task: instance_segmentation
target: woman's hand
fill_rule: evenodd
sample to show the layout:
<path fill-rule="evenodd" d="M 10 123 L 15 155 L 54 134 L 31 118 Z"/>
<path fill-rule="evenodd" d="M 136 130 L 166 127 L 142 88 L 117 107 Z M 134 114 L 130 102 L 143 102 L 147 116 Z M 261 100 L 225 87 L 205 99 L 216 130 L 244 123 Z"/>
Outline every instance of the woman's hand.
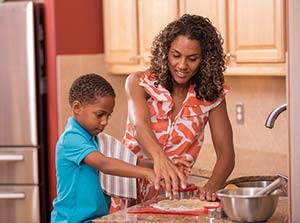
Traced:
<path fill-rule="evenodd" d="M 203 187 L 199 187 L 200 200 L 214 201 L 218 200 L 217 199 L 216 191 L 218 190 L 218 187 L 217 187 L 213 184 L 209 182 L 207 182 Z"/>
<path fill-rule="evenodd" d="M 181 188 L 185 188 L 186 186 L 186 177 L 184 173 L 180 171 L 180 169 L 168 158 L 164 152 L 162 152 L 154 158 L 154 171 L 156 176 L 155 181 L 155 185 L 156 189 L 158 189 L 161 181 L 162 179 L 167 195 L 167 196 L 171 196 L 173 194 L 176 196 L 178 193 L 179 186 L 180 184 Z"/>

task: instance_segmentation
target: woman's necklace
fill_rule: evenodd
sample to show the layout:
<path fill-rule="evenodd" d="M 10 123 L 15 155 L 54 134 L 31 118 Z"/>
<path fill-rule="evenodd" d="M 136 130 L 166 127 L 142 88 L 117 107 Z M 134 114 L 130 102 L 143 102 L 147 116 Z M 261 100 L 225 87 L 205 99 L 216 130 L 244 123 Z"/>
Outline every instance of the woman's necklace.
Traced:
<path fill-rule="evenodd" d="M 172 94 L 173 105 L 172 112 L 171 120 L 173 121 L 181 109 L 182 107 L 182 105 L 187 95 L 188 89 L 185 89 L 187 90 L 183 93 L 177 94 Z"/>

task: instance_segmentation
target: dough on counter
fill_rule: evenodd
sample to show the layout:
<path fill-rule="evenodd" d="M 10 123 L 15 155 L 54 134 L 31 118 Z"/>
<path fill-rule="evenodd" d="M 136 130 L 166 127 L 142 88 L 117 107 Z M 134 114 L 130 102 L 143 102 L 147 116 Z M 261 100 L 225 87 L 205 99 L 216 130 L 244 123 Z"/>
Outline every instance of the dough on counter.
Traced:
<path fill-rule="evenodd" d="M 151 205 L 153 207 L 162 210 L 182 211 L 186 211 L 203 209 L 205 207 L 217 207 L 219 206 L 219 202 L 216 202 L 202 201 L 199 199 L 182 199 L 176 200 L 178 199 L 175 199 L 171 200 L 163 200 Z"/>
<path fill-rule="evenodd" d="M 235 189 L 240 188 L 234 184 L 229 184 L 224 188 L 227 189 Z"/>

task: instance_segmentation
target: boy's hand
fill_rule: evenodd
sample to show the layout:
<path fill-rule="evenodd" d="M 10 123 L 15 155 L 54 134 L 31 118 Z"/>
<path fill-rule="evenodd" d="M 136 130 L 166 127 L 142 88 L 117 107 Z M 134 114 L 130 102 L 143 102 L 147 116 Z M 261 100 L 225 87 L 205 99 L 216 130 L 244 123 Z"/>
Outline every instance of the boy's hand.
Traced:
<path fill-rule="evenodd" d="M 154 183 L 155 179 L 155 174 L 153 170 L 149 168 L 145 168 L 147 169 L 146 172 L 147 170 L 146 174 L 146 178 L 149 182 Z"/>

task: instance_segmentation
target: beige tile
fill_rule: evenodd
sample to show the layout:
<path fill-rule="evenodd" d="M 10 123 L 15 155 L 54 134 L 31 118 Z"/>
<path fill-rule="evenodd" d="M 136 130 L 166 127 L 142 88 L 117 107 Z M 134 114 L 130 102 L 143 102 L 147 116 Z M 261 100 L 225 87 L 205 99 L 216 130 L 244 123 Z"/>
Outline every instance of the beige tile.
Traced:
<path fill-rule="evenodd" d="M 66 123 L 67 119 L 71 114 L 70 111 L 70 107 L 68 103 L 68 92 L 71 85 L 74 80 L 78 77 L 83 74 L 90 73 L 96 73 L 101 75 L 109 81 L 112 85 L 116 93 L 116 105 L 113 114 L 105 131 L 119 139 L 123 137 L 126 122 L 127 112 L 127 102 L 124 87 L 126 76 L 117 76 L 111 75 L 106 73 L 104 63 L 104 54 L 96 54 L 94 55 L 61 55 L 57 57 L 57 84 L 58 106 L 59 132 L 62 132 Z"/>
<path fill-rule="evenodd" d="M 287 112 L 282 113 L 278 118 L 273 129 L 268 129 L 264 127 L 265 120 L 272 109 L 282 103 L 286 102 L 286 90 L 285 77 L 258 77 L 254 76 L 244 77 L 235 76 L 233 77 L 226 77 L 226 82 L 231 85 L 232 89 L 226 98 L 229 116 L 232 123 L 234 135 L 234 143 L 237 156 L 237 164 L 233 174 L 246 173 L 253 174 L 258 173 L 265 174 L 279 172 L 287 173 L 288 136 Z M 113 115 L 105 131 L 110 134 L 119 139 L 123 137 L 126 122 L 127 112 L 127 102 L 124 87 L 125 81 L 127 76 L 108 74 L 105 69 L 103 53 L 93 55 L 63 55 L 57 57 L 57 76 L 58 96 L 59 130 L 62 131 L 66 122 L 67 118 L 70 114 L 70 110 L 67 97 L 69 88 L 73 80 L 82 74 L 94 72 L 103 75 L 112 85 L 116 92 L 116 104 Z M 208 125 L 207 125 L 205 143 L 206 145 L 201 152 L 195 166 L 206 169 L 212 169 L 215 161 L 215 157 L 210 137 Z M 241 102 L 244 104 L 245 123 L 241 125 L 236 122 L 235 117 L 235 105 Z"/>

